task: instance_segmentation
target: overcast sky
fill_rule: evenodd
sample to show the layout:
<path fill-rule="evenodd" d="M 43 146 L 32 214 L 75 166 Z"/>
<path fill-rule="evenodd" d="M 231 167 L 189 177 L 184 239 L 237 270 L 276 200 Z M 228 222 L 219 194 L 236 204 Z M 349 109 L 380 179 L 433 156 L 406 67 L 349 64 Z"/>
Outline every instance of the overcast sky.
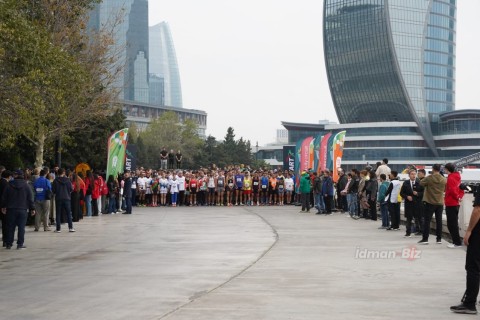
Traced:
<path fill-rule="evenodd" d="M 149 26 L 164 21 L 169 22 L 176 49 L 182 86 L 184 108 L 202 109 L 208 113 L 207 133 L 222 141 L 229 126 L 233 126 L 237 138 L 243 137 L 255 145 L 257 141 L 261 145 L 275 141 L 276 129 L 283 128 L 280 121 L 316 123 L 320 120 L 338 121 L 332 103 L 324 63 L 322 36 L 322 0 L 153 0 L 149 0 Z M 480 47 L 476 31 L 480 29 L 478 16 L 480 9 L 480 0 L 458 0 L 457 23 L 457 64 L 456 103 L 457 109 L 480 108 L 478 89 L 480 70 L 479 52 Z"/>

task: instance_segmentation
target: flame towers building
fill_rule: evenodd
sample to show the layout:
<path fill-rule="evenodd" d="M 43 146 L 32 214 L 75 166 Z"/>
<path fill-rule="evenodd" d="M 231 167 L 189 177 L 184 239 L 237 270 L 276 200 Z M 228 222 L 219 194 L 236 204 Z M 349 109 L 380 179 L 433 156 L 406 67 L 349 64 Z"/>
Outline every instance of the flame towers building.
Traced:
<path fill-rule="evenodd" d="M 183 107 L 180 75 L 175 48 L 169 25 L 167 22 L 162 22 L 149 28 L 150 54 L 150 72 L 152 77 L 163 78 L 163 102 L 165 105 L 179 108 Z M 162 100 L 154 94 L 151 95 L 152 102 Z"/>
<path fill-rule="evenodd" d="M 114 38 L 114 46 L 112 46 L 110 55 L 118 60 L 111 66 L 112 72 L 116 77 L 114 85 L 119 92 L 119 99 L 129 101 L 135 101 L 145 103 L 149 103 L 149 91 L 148 74 L 149 66 L 148 11 L 148 0 L 103 0 L 95 5 L 90 14 L 89 24 L 89 28 L 95 31 L 105 30 L 109 31 L 112 30 Z M 115 72 L 118 68 L 122 71 L 118 74 Z"/>
<path fill-rule="evenodd" d="M 345 153 L 356 159 L 362 154 L 375 161 L 387 156 L 394 159 L 398 156 L 421 159 L 449 156 L 447 151 L 437 139 L 445 127 L 445 121 L 459 120 L 455 111 L 456 0 L 324 0 L 324 46 L 326 67 L 333 103 L 341 126 L 354 134 L 361 127 L 363 138 L 348 144 L 351 149 Z M 368 136 L 376 136 L 369 143 Z"/>

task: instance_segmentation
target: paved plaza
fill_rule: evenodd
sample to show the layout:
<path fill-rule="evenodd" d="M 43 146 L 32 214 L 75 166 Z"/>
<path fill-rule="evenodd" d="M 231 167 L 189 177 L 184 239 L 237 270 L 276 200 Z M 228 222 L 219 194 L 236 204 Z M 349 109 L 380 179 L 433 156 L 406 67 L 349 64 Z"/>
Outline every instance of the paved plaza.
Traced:
<path fill-rule="evenodd" d="M 464 249 L 448 249 L 445 244 L 435 244 L 435 236 L 431 236 L 429 246 L 414 246 L 420 238 L 403 238 L 404 232 L 379 230 L 380 221 L 353 220 L 339 213 L 329 216 L 317 216 L 312 213 L 299 213 L 299 207 L 286 206 L 282 207 L 220 207 L 134 208 L 134 215 L 108 215 L 86 219 L 75 224 L 76 233 L 35 232 L 27 228 L 25 250 L 0 250 L 0 319 L 196 319 L 275 319 L 463 319 L 467 316 L 452 314 L 448 306 L 458 303 L 465 289 Z"/>

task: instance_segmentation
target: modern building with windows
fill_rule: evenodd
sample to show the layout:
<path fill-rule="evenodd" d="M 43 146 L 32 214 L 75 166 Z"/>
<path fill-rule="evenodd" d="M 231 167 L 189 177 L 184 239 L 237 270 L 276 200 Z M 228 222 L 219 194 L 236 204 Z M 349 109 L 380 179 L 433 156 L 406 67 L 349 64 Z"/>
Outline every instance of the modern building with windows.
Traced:
<path fill-rule="evenodd" d="M 150 73 L 156 76 L 164 79 L 164 105 L 179 108 L 183 107 L 181 86 L 179 69 L 173 40 L 168 22 L 162 22 L 149 28 Z"/>
<path fill-rule="evenodd" d="M 126 122 L 129 127 L 134 122 L 139 130 L 145 130 L 148 124 L 154 119 L 162 116 L 166 112 L 174 112 L 177 116 L 181 124 L 186 120 L 192 120 L 198 125 L 197 132 L 201 138 L 206 138 L 207 120 L 207 113 L 201 110 L 182 108 L 177 108 L 166 106 L 161 106 L 138 102 L 132 101 L 121 101 L 122 109 L 126 117 Z"/>
<path fill-rule="evenodd" d="M 111 55 L 116 57 L 116 62 L 111 67 L 112 73 L 117 75 L 116 71 L 119 67 L 122 71 L 117 77 L 114 85 L 119 92 L 119 99 L 147 103 L 149 102 L 149 71 L 148 14 L 148 0 L 104 0 L 96 5 L 90 14 L 89 27 L 92 31 L 109 30 L 113 30 L 114 36 L 114 45 L 111 50 Z"/>
<path fill-rule="evenodd" d="M 344 157 L 344 161 L 355 163 L 375 162 L 386 157 L 399 164 L 422 163 L 428 164 L 447 160 L 453 160 L 478 151 L 480 128 L 479 112 L 474 110 L 455 110 L 456 0 L 324 0 L 324 47 L 326 70 L 333 102 L 340 124 L 317 125 L 284 123 L 285 127 L 297 128 L 288 131 L 291 142 L 308 131 L 335 130 L 347 130 Z"/>

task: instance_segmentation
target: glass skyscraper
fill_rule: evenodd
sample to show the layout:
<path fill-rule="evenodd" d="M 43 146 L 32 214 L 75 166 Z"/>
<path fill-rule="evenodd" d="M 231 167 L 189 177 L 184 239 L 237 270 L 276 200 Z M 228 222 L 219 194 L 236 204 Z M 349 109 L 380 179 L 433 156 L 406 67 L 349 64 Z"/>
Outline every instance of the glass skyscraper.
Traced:
<path fill-rule="evenodd" d="M 456 0 L 324 0 L 324 42 L 325 60 L 331 93 L 337 115 L 341 124 L 364 123 L 377 123 L 404 122 L 406 126 L 397 128 L 398 134 L 410 132 L 412 122 L 425 142 L 416 142 L 417 146 L 422 149 L 417 155 L 437 157 L 439 153 L 435 143 L 434 132 L 438 126 L 441 113 L 455 110 L 455 52 L 456 30 Z"/>
<path fill-rule="evenodd" d="M 118 61 L 111 67 L 113 74 L 119 66 L 122 70 L 121 74 L 117 77 L 114 85 L 119 91 L 119 99 L 149 103 L 148 71 L 149 67 L 148 16 L 148 0 L 103 0 L 101 3 L 97 4 L 90 14 L 89 27 L 94 30 L 113 30 L 114 34 L 114 44 L 111 55 L 115 55 Z"/>
<path fill-rule="evenodd" d="M 166 106 L 178 107 L 179 108 L 183 107 L 181 86 L 179 69 L 173 40 L 168 23 L 166 22 L 162 22 L 149 28 L 150 72 L 155 75 L 164 79 L 164 102 Z"/>

